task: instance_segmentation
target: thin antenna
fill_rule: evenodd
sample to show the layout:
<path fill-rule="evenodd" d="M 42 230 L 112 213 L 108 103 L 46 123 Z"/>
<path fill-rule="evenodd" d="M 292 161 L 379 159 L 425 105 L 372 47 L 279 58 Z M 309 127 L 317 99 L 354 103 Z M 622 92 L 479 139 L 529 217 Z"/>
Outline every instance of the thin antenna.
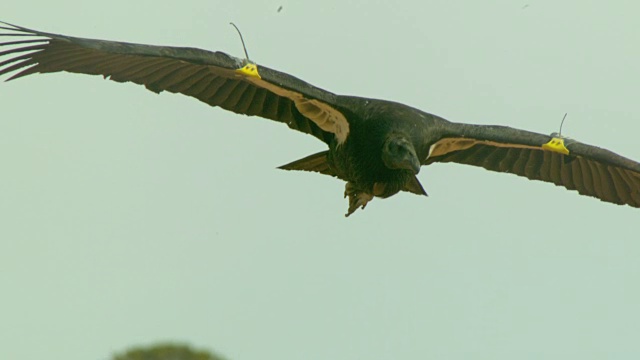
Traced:
<path fill-rule="evenodd" d="M 246 58 L 246 60 L 250 62 L 247 50 L 244 42 L 243 37 L 238 27 L 232 22 L 229 23 L 237 30 L 237 31 L 240 37 L 245 54 Z"/>
<path fill-rule="evenodd" d="M 562 134 L 561 136 L 562 132 L 562 127 L 567 115 L 567 114 L 566 112 L 562 120 L 560 126 L 559 135 L 561 138 Z"/>

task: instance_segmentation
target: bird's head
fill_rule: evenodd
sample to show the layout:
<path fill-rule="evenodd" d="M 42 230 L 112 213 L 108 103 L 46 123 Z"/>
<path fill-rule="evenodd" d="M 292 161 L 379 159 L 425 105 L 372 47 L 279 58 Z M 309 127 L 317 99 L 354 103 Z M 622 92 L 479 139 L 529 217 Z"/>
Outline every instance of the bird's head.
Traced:
<path fill-rule="evenodd" d="M 419 174 L 421 163 L 418 158 L 414 147 L 410 140 L 405 136 L 398 134 L 390 134 L 384 143 L 382 150 L 382 159 L 384 164 L 391 169 L 401 169 L 410 170 L 415 174 Z"/>

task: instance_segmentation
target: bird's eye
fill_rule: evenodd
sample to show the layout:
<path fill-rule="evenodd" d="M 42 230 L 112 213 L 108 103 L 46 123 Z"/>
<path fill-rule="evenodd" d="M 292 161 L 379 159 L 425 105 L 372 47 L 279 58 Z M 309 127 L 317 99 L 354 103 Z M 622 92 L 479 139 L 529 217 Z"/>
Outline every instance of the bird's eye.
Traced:
<path fill-rule="evenodd" d="M 391 142 L 389 145 L 389 150 L 393 153 L 397 153 L 401 151 L 401 147 L 398 143 L 394 142 Z"/>

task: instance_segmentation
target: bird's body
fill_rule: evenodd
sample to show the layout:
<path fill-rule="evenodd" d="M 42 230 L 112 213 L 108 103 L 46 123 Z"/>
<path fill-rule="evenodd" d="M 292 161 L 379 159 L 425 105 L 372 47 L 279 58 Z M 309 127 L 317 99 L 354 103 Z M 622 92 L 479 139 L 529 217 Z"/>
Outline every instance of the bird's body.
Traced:
<path fill-rule="evenodd" d="M 350 183 L 347 193 L 366 194 L 384 198 L 391 196 L 402 190 L 426 195 L 415 175 L 419 170 L 420 160 L 428 157 L 429 148 L 437 139 L 444 129 L 445 120 L 402 104 L 381 100 L 344 96 L 338 96 L 339 108 L 348 115 L 350 129 L 349 136 L 343 144 L 332 141 L 326 154 L 328 168 L 332 170 L 334 175 Z M 415 152 L 416 168 L 409 166 L 398 168 L 392 168 L 384 162 L 385 143 L 391 137 L 406 139 Z M 292 167 L 284 166 L 285 169 L 308 170 L 303 167 Z M 357 208 L 351 201 L 350 212 Z"/>
<path fill-rule="evenodd" d="M 168 91 L 193 97 L 208 104 L 241 114 L 259 116 L 287 124 L 291 128 L 314 136 L 328 145 L 328 150 L 284 165 L 282 169 L 314 171 L 346 180 L 345 195 L 349 197 L 348 215 L 365 206 L 374 196 L 385 198 L 402 191 L 427 195 L 416 176 L 421 166 L 437 162 L 457 162 L 553 183 L 608 202 L 640 207 L 640 164 L 607 150 L 557 136 L 550 136 L 502 126 L 485 126 L 450 122 L 442 118 L 396 102 L 338 95 L 313 86 L 290 75 L 221 53 L 191 48 L 164 47 L 79 38 L 41 32 L 7 24 L 0 36 L 13 36 L 17 39 L 0 43 L 0 75 L 16 72 L 9 80 L 32 74 L 64 71 L 97 75 L 119 82 L 135 82 L 154 92 Z"/>

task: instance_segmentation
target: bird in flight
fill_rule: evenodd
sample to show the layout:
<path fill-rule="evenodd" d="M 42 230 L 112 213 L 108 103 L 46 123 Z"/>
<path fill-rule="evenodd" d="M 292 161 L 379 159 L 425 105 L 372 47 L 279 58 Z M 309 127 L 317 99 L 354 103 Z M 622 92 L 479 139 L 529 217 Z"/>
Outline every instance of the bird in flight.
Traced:
<path fill-rule="evenodd" d="M 167 47 L 80 38 L 38 31 L 2 22 L 0 38 L 8 40 L 0 42 L 0 75 L 12 74 L 6 81 L 37 73 L 67 72 L 97 75 L 118 82 L 133 82 L 157 93 L 164 91 L 183 94 L 239 114 L 262 117 L 286 124 L 289 128 L 312 135 L 327 145 L 328 149 L 282 166 L 281 169 L 311 171 L 336 177 L 346 182 L 344 194 L 349 203 L 347 216 L 364 207 L 375 197 L 386 198 L 403 191 L 421 195 L 428 195 L 416 176 L 423 165 L 451 162 L 481 167 L 492 171 L 511 173 L 531 179 L 549 182 L 610 203 L 640 207 L 640 164 L 610 151 L 563 137 L 558 134 L 545 135 L 503 126 L 478 125 L 450 122 L 442 118 L 396 102 L 352 96 L 338 95 L 314 86 L 288 74 L 219 52 L 183 47 Z"/>

